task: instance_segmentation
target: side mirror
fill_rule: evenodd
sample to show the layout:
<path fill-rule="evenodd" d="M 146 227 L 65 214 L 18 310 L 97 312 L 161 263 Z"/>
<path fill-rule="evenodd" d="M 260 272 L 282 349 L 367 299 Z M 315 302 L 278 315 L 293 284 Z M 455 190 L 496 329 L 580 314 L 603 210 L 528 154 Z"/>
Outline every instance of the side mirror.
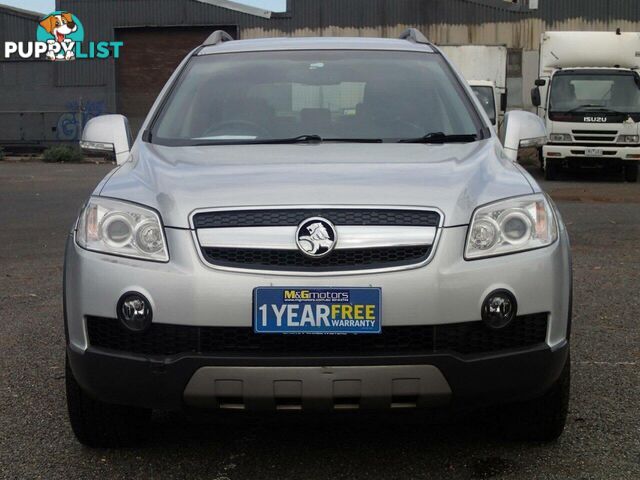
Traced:
<path fill-rule="evenodd" d="M 545 125 L 542 119 L 536 115 L 529 112 L 521 111 L 512 111 L 505 114 L 504 120 L 500 132 L 500 137 L 506 154 L 513 162 L 517 161 L 518 153 L 521 148 L 525 148 L 540 147 L 547 143 L 547 134 Z"/>
<path fill-rule="evenodd" d="M 121 115 L 105 115 L 91 119 L 85 126 L 80 143 L 82 150 L 88 153 L 103 153 L 115 155 L 117 165 L 123 164 L 128 158 L 132 145 L 131 135 L 127 118 Z"/>
<path fill-rule="evenodd" d="M 534 82 L 537 87 L 542 87 L 546 85 L 546 80 L 544 79 L 536 79 L 535 82 Z"/>
<path fill-rule="evenodd" d="M 531 99 L 533 106 L 538 107 L 540 107 L 542 102 L 541 101 L 541 93 L 539 87 L 536 87 L 531 90 Z"/>
<path fill-rule="evenodd" d="M 502 93 L 500 97 L 500 108 L 502 112 L 506 112 L 508 103 L 506 102 L 508 101 L 507 92 L 503 93 Z"/>

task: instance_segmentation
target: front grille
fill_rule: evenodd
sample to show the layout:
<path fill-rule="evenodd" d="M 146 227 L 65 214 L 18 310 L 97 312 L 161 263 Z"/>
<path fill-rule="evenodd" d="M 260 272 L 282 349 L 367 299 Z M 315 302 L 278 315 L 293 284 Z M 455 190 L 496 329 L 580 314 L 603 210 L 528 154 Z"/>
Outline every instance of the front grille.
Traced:
<path fill-rule="evenodd" d="M 247 270 L 265 270 L 279 272 L 325 273 L 376 270 L 406 267 L 426 263 L 433 249 L 433 237 L 420 245 L 403 246 L 399 238 L 397 247 L 392 240 L 384 247 L 366 247 L 354 249 L 335 249 L 324 257 L 311 258 L 303 254 L 296 246 L 292 235 L 290 249 L 270 248 L 266 245 L 252 245 L 235 249 L 233 241 L 217 247 L 215 242 L 199 246 L 204 261 L 215 266 Z M 325 218 L 339 229 L 343 227 L 421 227 L 427 229 L 438 229 L 442 221 L 441 215 L 434 210 L 380 208 L 328 207 L 311 208 L 269 208 L 261 210 L 232 210 L 203 212 L 193 215 L 192 222 L 198 232 L 209 232 L 209 238 L 215 238 L 216 229 L 247 229 L 263 227 L 296 227 L 309 218 L 316 217 Z"/>
<path fill-rule="evenodd" d="M 233 249 L 227 248 L 202 248 L 203 255 L 207 261 L 218 266 L 256 269 L 317 272 L 325 272 L 341 270 L 362 270 L 394 267 L 419 263 L 427 259 L 431 251 L 431 246 L 413 246 L 411 247 L 400 247 L 365 249 L 352 249 L 336 250 L 327 256 L 316 259 L 308 257 L 296 250 Z"/>
<path fill-rule="evenodd" d="M 572 131 L 575 141 L 604 142 L 613 142 L 617 139 L 618 132 L 614 130 L 574 130 Z"/>
<path fill-rule="evenodd" d="M 574 136 L 576 142 L 580 141 L 595 142 L 614 142 L 616 138 L 615 136 L 610 137 L 602 136 L 581 136 L 575 135 L 577 136 Z"/>
<path fill-rule="evenodd" d="M 425 226 L 438 227 L 440 222 L 440 216 L 437 212 L 420 210 L 370 209 L 355 209 L 351 208 L 335 209 L 324 209 L 285 209 L 221 211 L 205 212 L 194 215 L 193 220 L 195 229 L 204 228 L 247 227 L 268 226 L 297 226 L 306 219 L 312 217 L 324 217 L 336 225 L 376 225 L 399 226 Z"/>
<path fill-rule="evenodd" d="M 619 131 L 615 130 L 573 130 L 572 133 L 580 135 L 580 134 L 587 135 L 617 135 Z"/>
<path fill-rule="evenodd" d="M 116 319 L 96 317 L 87 317 L 87 327 L 90 346 L 135 354 L 165 356 L 188 354 L 218 356 L 267 357 L 355 356 L 370 356 L 419 355 L 439 353 L 455 353 L 464 355 L 485 354 L 502 350 L 524 348 L 543 344 L 546 340 L 548 317 L 545 313 L 517 317 L 510 326 L 502 330 L 490 330 L 480 321 L 445 325 L 384 327 L 380 335 L 297 335 L 255 334 L 252 328 L 232 327 L 203 327 L 154 324 L 144 333 L 135 333 L 128 330 Z"/>

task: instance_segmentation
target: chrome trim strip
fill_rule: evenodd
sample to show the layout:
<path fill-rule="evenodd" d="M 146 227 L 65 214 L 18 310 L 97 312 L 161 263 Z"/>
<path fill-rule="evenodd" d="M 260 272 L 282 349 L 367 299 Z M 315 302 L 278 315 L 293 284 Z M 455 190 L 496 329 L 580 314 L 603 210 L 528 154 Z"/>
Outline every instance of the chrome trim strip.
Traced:
<path fill-rule="evenodd" d="M 445 220 L 444 213 L 436 207 L 396 205 L 391 206 L 381 205 L 330 205 L 315 205 L 255 205 L 234 207 L 203 208 L 194 210 L 188 217 L 195 249 L 202 264 L 209 269 L 221 271 L 266 276 L 315 277 L 332 277 L 376 274 L 410 270 L 420 268 L 430 263 L 436 253 Z M 199 213 L 221 211 L 252 210 L 295 209 L 301 208 L 310 209 L 371 209 L 432 211 L 440 214 L 440 223 L 436 231 L 430 254 L 424 261 L 415 264 L 376 269 L 348 270 L 325 272 L 312 272 L 241 268 L 221 266 L 209 263 L 205 258 L 202 252 L 194 225 L 193 217 Z"/>
<path fill-rule="evenodd" d="M 201 247 L 222 248 L 251 249 L 284 250 L 297 250 L 295 239 L 295 235 L 297 230 L 296 226 L 282 226 L 278 227 L 240 227 L 218 228 L 202 228 L 195 231 Z"/>
<path fill-rule="evenodd" d="M 201 247 L 251 249 L 286 250 L 297 250 L 295 239 L 297 227 L 288 227 L 238 227 L 201 229 L 195 230 Z M 335 249 L 356 249 L 432 245 L 437 232 L 436 227 L 386 226 L 336 226 L 338 242 Z"/>

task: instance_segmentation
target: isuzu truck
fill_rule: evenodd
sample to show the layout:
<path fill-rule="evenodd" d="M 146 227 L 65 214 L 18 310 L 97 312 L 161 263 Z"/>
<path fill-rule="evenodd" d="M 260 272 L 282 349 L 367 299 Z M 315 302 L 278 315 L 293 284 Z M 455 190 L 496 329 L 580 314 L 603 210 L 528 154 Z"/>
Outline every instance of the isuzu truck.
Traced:
<path fill-rule="evenodd" d="M 532 102 L 538 109 L 538 114 L 545 120 L 550 142 L 542 148 L 542 166 L 548 180 L 556 179 L 561 168 L 596 167 L 622 169 L 628 182 L 637 182 L 640 156 L 640 132 L 638 123 L 640 116 L 640 33 L 624 33 L 618 32 L 547 32 L 542 35 L 540 51 L 540 73 L 532 93 Z"/>

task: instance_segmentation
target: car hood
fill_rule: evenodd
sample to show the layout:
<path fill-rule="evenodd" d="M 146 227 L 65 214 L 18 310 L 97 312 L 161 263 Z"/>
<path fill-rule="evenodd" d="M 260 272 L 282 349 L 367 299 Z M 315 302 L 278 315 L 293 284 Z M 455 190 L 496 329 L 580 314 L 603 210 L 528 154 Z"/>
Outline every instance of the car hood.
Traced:
<path fill-rule="evenodd" d="M 328 143 L 317 144 L 168 147 L 139 142 L 132 154 L 132 159 L 121 166 L 96 189 L 99 195 L 127 200 L 153 207 L 159 211 L 167 227 L 189 228 L 189 215 L 196 209 L 220 207 L 306 205 L 346 205 L 415 206 L 436 207 L 444 213 L 446 226 L 467 225 L 476 207 L 499 199 L 533 193 L 532 185 L 521 169 L 503 156 L 501 147 L 495 137 L 484 141 L 467 144 L 434 145 L 428 144 L 350 144 Z"/>

